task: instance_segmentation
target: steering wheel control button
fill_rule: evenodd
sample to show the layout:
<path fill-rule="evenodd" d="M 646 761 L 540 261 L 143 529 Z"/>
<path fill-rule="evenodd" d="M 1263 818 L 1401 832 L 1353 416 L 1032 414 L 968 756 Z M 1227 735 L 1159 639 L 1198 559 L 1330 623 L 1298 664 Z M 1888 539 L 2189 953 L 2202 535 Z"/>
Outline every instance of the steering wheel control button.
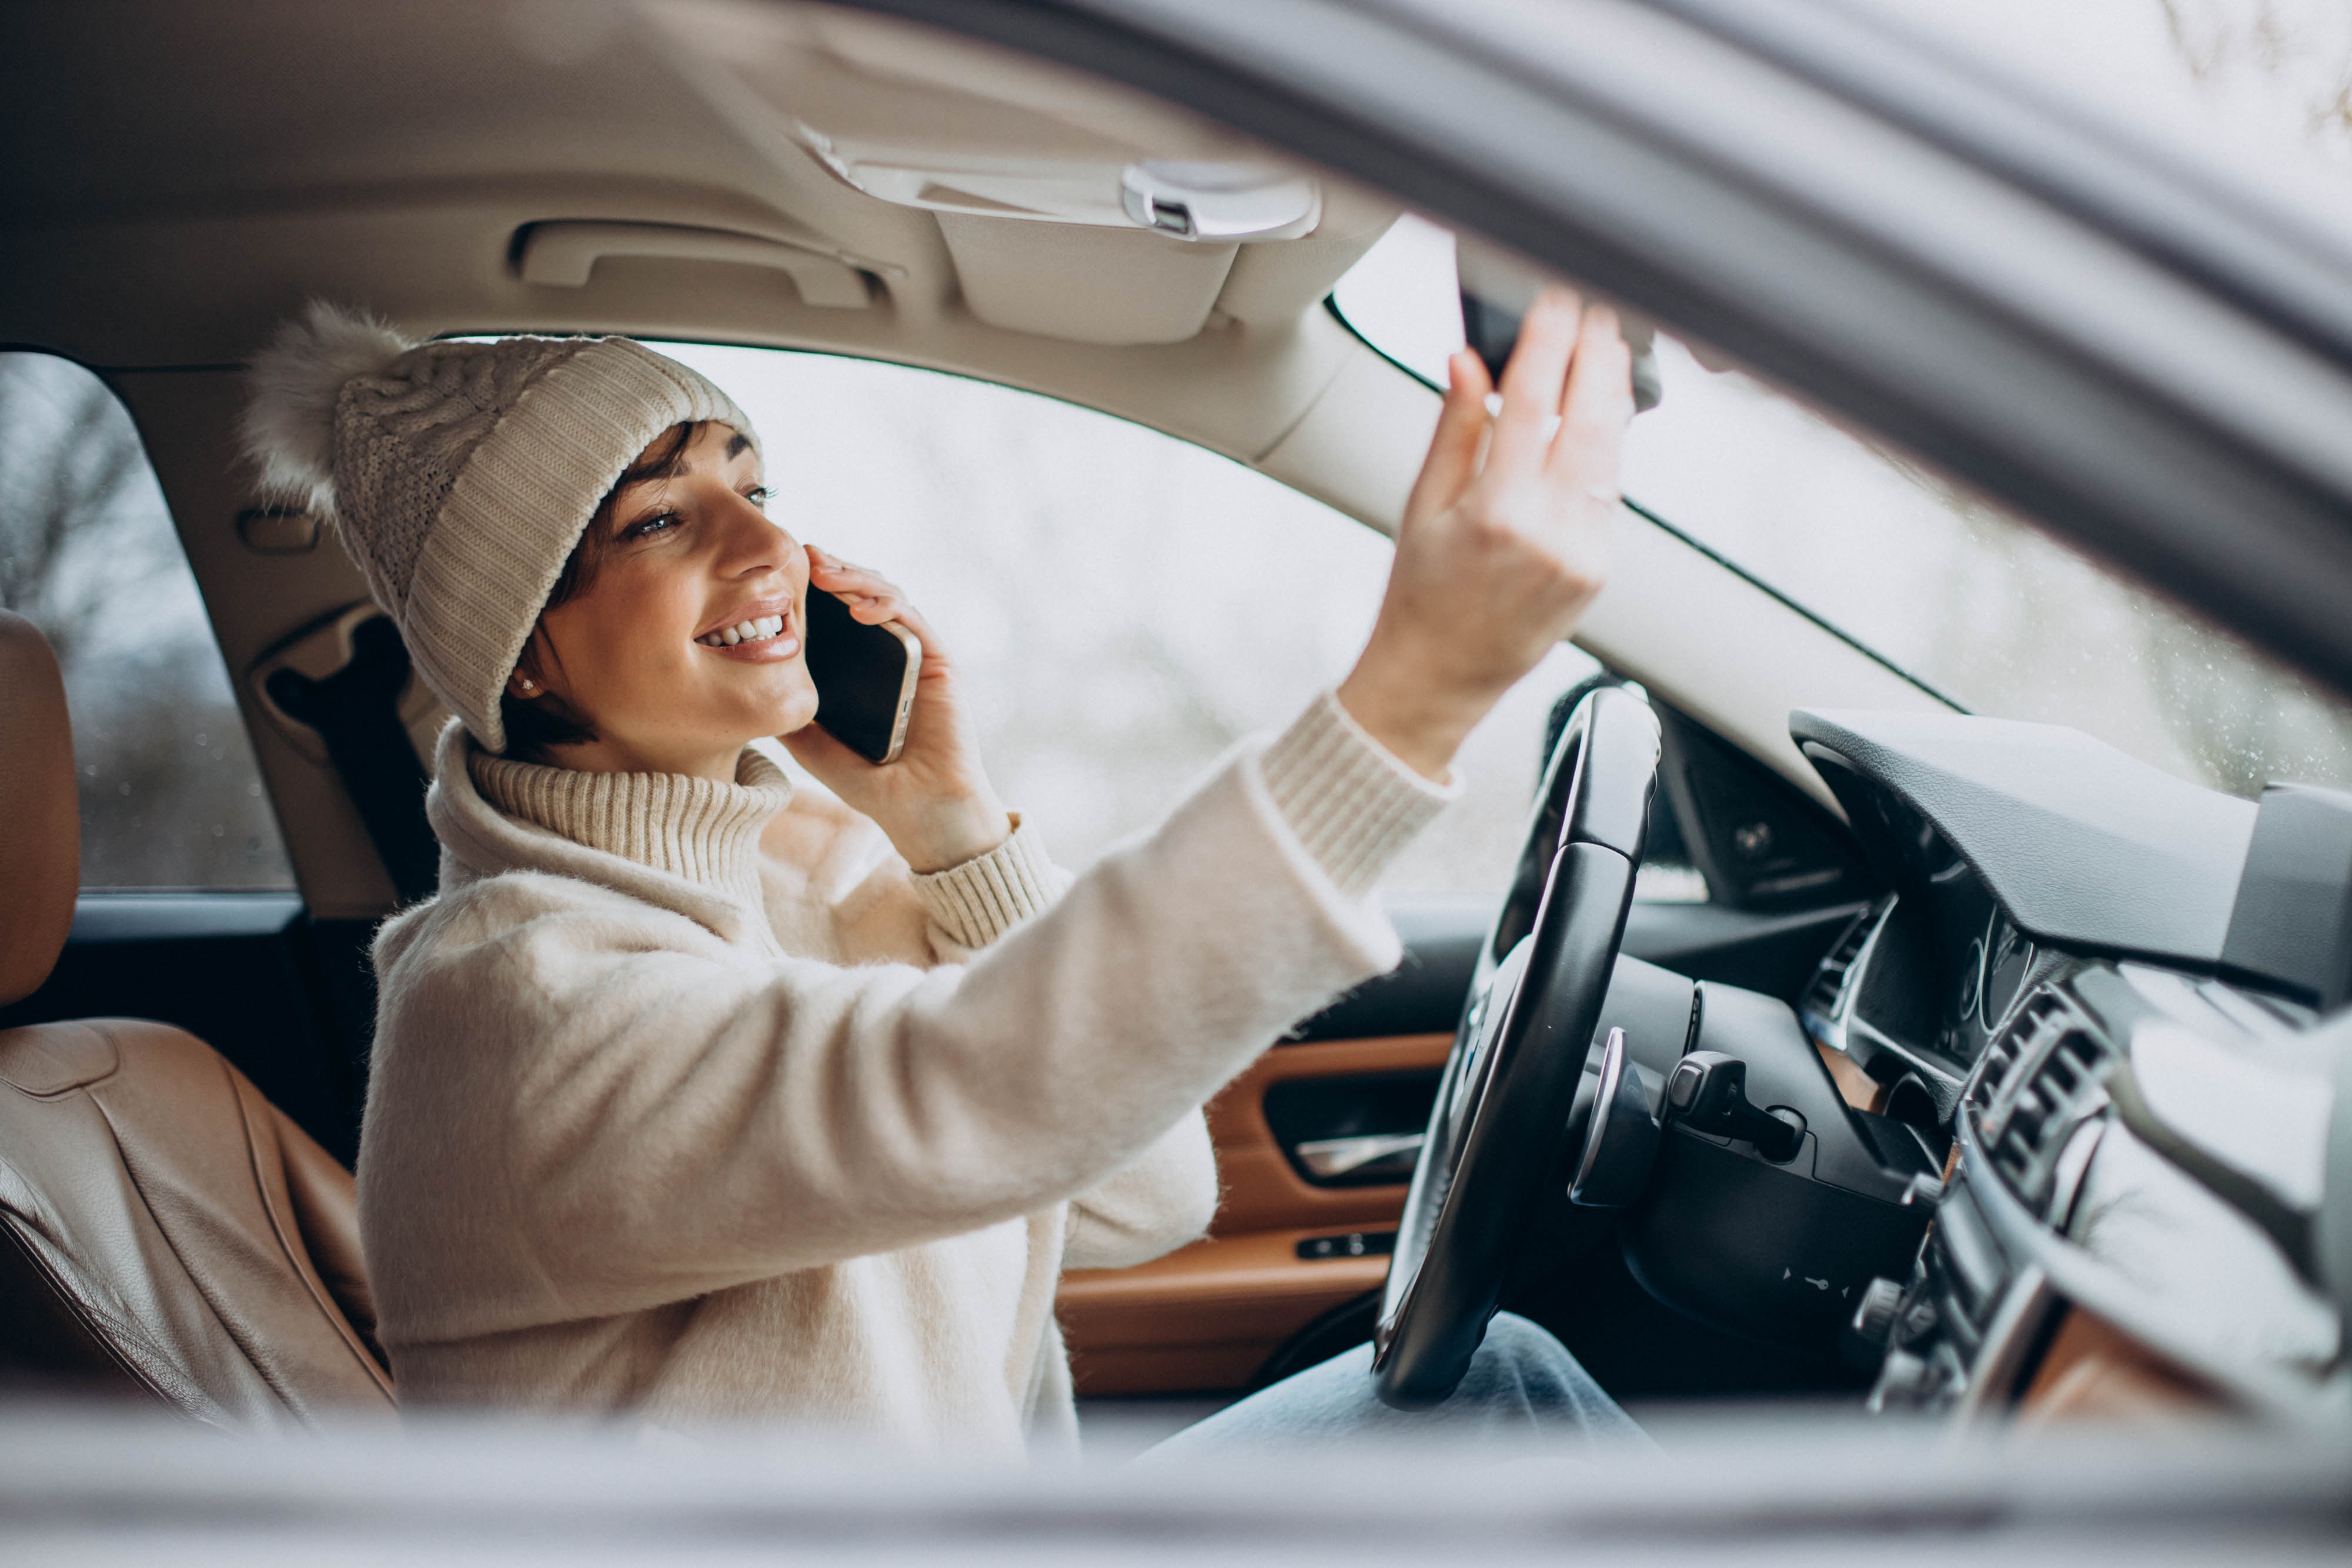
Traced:
<path fill-rule="evenodd" d="M 1706 1078 L 1706 1069 L 1701 1064 L 1686 1059 L 1676 1066 L 1670 1077 L 1666 1092 L 1666 1103 L 1669 1108 L 1677 1112 L 1687 1111 L 1695 1104 Z"/>
<path fill-rule="evenodd" d="M 1660 1126 L 1651 1109 L 1654 1098 L 1647 1075 L 1627 1058 L 1626 1036 L 1622 1028 L 1611 1028 L 1606 1040 L 1600 1075 L 1580 1162 L 1568 1195 L 1571 1202 L 1583 1207 L 1621 1207 L 1631 1204 L 1644 1189 L 1654 1160 Z"/>
<path fill-rule="evenodd" d="M 1747 1063 L 1720 1052 L 1699 1051 L 1684 1055 L 1670 1076 L 1665 1097 L 1670 1116 L 1695 1130 L 1751 1143 L 1766 1159 L 1781 1164 L 1792 1159 L 1801 1147 L 1805 1128 L 1801 1115 L 1782 1106 L 1771 1111 L 1758 1108 L 1747 1099 Z"/>

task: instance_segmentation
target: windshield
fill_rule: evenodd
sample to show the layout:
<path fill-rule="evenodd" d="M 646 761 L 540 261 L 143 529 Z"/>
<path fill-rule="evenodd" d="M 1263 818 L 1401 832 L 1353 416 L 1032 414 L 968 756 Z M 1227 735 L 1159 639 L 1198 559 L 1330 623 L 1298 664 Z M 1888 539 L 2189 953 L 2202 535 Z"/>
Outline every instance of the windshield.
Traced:
<path fill-rule="evenodd" d="M 1706 368 L 1683 344 L 1660 338 L 1664 404 L 1636 420 L 1628 441 L 1627 497 L 1951 699 L 1980 714 L 2062 724 L 2088 732 L 2178 776 L 2252 797 L 2269 780 L 2352 785 L 2352 706 L 2261 653 L 1895 452 L 1736 370 Z M 2159 137 L 2189 141 L 2260 178 L 2342 193 L 2352 178 L 2352 6 L 2344 0 L 1866 0 L 1878 10 Z M 1450 234 L 1408 217 L 1340 281 L 1333 305 L 1373 347 L 1433 383 L 1461 336 Z"/>
<path fill-rule="evenodd" d="M 1623 486 L 1629 500 L 1975 713 L 2065 725 L 2092 734 L 2174 775 L 2252 798 L 2270 780 L 2352 785 L 2352 708 L 2280 664 L 1892 450 L 1826 419 L 1794 399 L 1732 368 L 1713 369 L 1664 333 L 1657 343 L 1664 402 L 1635 420 L 1627 442 Z M 1434 385 L 1463 338 L 1449 232 L 1409 215 L 1338 285 L 1333 308 L 1372 346 Z"/>

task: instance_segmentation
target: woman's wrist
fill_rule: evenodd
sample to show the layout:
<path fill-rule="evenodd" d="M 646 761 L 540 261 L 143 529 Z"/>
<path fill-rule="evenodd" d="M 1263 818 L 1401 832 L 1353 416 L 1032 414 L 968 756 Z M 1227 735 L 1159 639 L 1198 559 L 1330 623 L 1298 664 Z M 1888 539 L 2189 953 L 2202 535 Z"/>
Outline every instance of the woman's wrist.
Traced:
<path fill-rule="evenodd" d="M 911 810 L 885 826 L 895 848 L 915 873 L 929 874 L 949 870 L 991 853 L 1009 839 L 1014 828 L 1010 814 L 992 794 L 945 801 Z"/>
<path fill-rule="evenodd" d="M 1438 689 L 1430 680 L 1390 668 L 1370 648 L 1333 694 L 1348 716 L 1392 756 L 1423 778 L 1441 784 L 1450 777 L 1452 761 L 1463 742 L 1491 705 Z"/>

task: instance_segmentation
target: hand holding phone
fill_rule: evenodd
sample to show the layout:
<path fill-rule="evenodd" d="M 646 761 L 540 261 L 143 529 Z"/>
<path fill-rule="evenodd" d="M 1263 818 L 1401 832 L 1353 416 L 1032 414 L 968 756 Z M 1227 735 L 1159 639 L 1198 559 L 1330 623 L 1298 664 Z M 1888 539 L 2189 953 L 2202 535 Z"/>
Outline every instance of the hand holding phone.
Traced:
<path fill-rule="evenodd" d="M 815 723 L 867 761 L 883 766 L 895 761 L 903 750 L 921 667 L 921 644 L 912 633 L 894 621 L 870 624 L 856 621 L 842 598 L 812 585 L 805 595 L 805 660 L 820 702 Z"/>
<path fill-rule="evenodd" d="M 818 688 L 814 720 L 779 737 L 794 758 L 845 806 L 873 821 L 917 874 L 945 870 L 994 851 L 1013 829 L 1012 818 L 986 776 L 972 714 L 961 697 L 958 665 L 923 615 L 890 580 L 811 544 L 804 547 L 810 577 L 803 601 L 808 669 Z"/>

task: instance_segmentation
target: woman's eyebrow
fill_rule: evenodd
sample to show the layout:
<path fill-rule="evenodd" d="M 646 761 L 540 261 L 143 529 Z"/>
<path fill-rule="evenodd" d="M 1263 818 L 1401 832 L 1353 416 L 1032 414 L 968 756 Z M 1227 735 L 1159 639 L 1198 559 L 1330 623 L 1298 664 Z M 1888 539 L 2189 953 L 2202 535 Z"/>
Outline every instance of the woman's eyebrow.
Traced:
<path fill-rule="evenodd" d="M 664 462 L 641 468 L 628 475 L 619 488 L 619 494 L 625 497 L 641 487 L 675 478 L 688 472 L 692 465 L 687 450 L 682 447 Z M 732 434 L 726 449 L 725 459 L 730 459 L 751 447 L 751 438 L 740 432 Z M 614 509 L 618 525 L 617 514 L 625 509 L 633 510 L 635 506 L 625 507 L 616 506 Z"/>

